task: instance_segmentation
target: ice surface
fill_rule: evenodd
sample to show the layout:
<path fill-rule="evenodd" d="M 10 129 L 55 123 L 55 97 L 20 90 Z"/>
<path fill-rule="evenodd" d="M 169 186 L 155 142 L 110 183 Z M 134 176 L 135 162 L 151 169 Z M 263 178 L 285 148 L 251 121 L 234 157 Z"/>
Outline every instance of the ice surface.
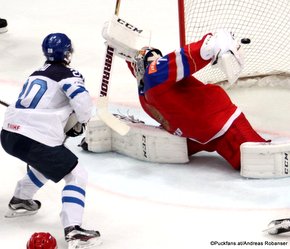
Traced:
<path fill-rule="evenodd" d="M 283 241 L 290 242 L 288 236 L 272 237 L 261 233 L 270 220 L 290 216 L 289 178 L 270 180 L 251 180 L 243 178 L 215 153 L 200 153 L 193 157 L 188 164 L 154 164 L 143 162 L 113 153 L 96 154 L 84 152 L 77 146 L 81 138 L 70 138 L 66 143 L 69 148 L 77 154 L 81 162 L 88 170 L 90 179 L 87 191 L 87 200 L 83 225 L 85 228 L 100 229 L 103 239 L 102 249 L 148 249 L 237 248 L 237 246 L 222 246 L 221 242 L 250 242 Z M 29 0 L 24 1 L 12 0 L 8 1 L 0 0 L 1 17 L 7 19 L 9 24 L 9 32 L 0 36 L 0 99 L 9 102 L 16 98 L 22 85 L 29 74 L 43 63 L 43 58 L 40 45 L 45 35 L 52 32 L 63 32 L 72 38 L 75 49 L 72 66 L 78 69 L 85 77 L 88 88 L 94 97 L 98 95 L 104 58 L 104 42 L 101 36 L 102 24 L 112 16 L 115 5 L 114 1 L 86 0 L 55 1 Z M 12 196 L 16 182 L 25 174 L 26 167 L 24 163 L 8 155 L 0 148 L 1 163 L 0 214 L 0 234 L 1 248 L 21 249 L 25 247 L 26 242 L 33 232 L 49 232 L 56 237 L 60 249 L 66 248 L 59 216 L 61 205 L 61 193 L 63 182 L 56 184 L 50 182 L 35 196 L 43 203 L 38 215 L 13 219 L 4 219 L 9 200 Z M 260 89 L 243 90 L 230 92 L 232 97 L 249 116 L 257 129 L 279 139 L 289 138 L 289 92 L 282 90 L 265 91 Z M 161 48 L 165 53 L 178 47 L 177 3 L 173 0 L 145 1 L 126 0 L 121 3 L 120 16 L 137 26 L 152 30 L 152 46 Z M 114 64 L 110 87 L 111 110 L 115 112 L 129 113 L 150 123 L 152 120 L 141 110 L 137 99 L 135 82 L 123 62 L 116 57 Z M 0 106 L 0 121 L 2 124 L 5 107 Z M 245 246 L 242 248 L 253 248 L 253 245 Z"/>

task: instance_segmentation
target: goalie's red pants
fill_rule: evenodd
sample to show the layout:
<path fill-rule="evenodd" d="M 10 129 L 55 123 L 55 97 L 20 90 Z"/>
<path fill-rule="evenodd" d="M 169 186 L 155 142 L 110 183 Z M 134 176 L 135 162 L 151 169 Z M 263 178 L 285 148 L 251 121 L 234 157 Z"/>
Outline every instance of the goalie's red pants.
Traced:
<path fill-rule="evenodd" d="M 242 112 L 239 117 L 233 122 L 231 126 L 225 134 L 205 144 L 201 144 L 197 142 L 187 139 L 188 153 L 189 156 L 201 151 L 206 151 L 211 152 L 215 151 L 219 154 L 230 163 L 232 167 L 238 170 L 240 169 L 240 145 L 245 142 L 265 142 L 266 140 L 261 137 L 252 127 L 248 121 Z"/>

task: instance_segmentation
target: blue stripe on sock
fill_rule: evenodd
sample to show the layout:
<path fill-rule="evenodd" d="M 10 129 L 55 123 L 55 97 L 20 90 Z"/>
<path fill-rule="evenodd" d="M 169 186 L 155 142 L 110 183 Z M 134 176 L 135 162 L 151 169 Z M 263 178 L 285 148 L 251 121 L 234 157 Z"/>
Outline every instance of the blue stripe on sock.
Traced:
<path fill-rule="evenodd" d="M 83 195 L 84 197 L 85 195 L 85 190 L 79 187 L 72 185 L 66 185 L 63 190 L 64 191 L 66 190 L 75 191 Z"/>
<path fill-rule="evenodd" d="M 84 202 L 78 198 L 72 197 L 63 197 L 62 199 L 62 203 L 66 203 L 64 202 L 70 203 L 74 203 L 79 205 L 83 207 L 85 206 Z"/>
<path fill-rule="evenodd" d="M 32 171 L 33 170 L 29 170 L 27 174 L 32 182 L 38 187 L 40 188 L 44 185 L 35 175 Z"/>

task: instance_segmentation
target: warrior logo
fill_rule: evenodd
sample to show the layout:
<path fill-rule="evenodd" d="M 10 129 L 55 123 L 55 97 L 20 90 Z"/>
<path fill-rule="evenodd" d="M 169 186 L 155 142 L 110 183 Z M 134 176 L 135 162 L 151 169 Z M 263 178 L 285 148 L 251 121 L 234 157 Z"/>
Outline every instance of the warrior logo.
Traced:
<path fill-rule="evenodd" d="M 146 136 L 144 135 L 142 135 L 142 143 L 143 155 L 146 159 L 147 158 L 147 154 L 146 141 Z"/>
<path fill-rule="evenodd" d="M 288 157 L 288 153 L 284 153 L 284 172 L 287 176 L 289 171 Z"/>
<path fill-rule="evenodd" d="M 108 87 L 110 76 L 111 69 L 112 63 L 112 61 L 114 50 L 115 49 L 109 46 L 108 45 L 107 50 L 105 62 L 105 67 L 104 67 L 102 80 L 101 87 L 100 95 L 103 96 L 107 96 L 108 91 Z"/>

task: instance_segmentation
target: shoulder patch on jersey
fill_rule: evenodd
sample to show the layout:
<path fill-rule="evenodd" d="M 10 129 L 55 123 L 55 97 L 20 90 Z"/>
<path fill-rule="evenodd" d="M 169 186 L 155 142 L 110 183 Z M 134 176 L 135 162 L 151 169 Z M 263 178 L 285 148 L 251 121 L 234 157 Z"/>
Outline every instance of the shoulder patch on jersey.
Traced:
<path fill-rule="evenodd" d="M 157 72 L 157 60 L 156 60 L 152 62 L 151 63 L 149 66 L 148 70 L 148 74 L 151 74 Z"/>

